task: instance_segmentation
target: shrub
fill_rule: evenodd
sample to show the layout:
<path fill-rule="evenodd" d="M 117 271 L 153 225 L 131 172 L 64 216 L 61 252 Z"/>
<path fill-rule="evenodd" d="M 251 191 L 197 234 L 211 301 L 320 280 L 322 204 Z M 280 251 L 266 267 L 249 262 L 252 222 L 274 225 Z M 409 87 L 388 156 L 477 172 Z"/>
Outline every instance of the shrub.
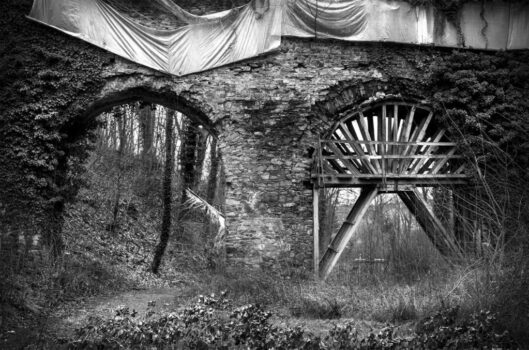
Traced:
<path fill-rule="evenodd" d="M 272 325 L 269 321 L 272 314 L 255 303 L 235 308 L 222 294 L 218 297 L 213 295 L 209 297 L 201 296 L 196 303 L 180 312 L 175 312 L 154 316 L 151 312 L 143 319 L 134 312 L 126 308 L 117 309 L 114 318 L 103 321 L 97 319 L 77 331 L 77 338 L 68 345 L 74 349 L 97 348 L 155 348 L 230 349 L 236 348 L 253 349 L 435 349 L 472 349 L 499 348 L 505 349 L 516 348 L 507 333 L 496 334 L 493 329 L 495 318 L 489 311 L 483 311 L 474 315 L 464 323 L 456 324 L 457 308 L 441 310 L 421 323 L 420 331 L 407 338 L 394 337 L 394 327 L 389 326 L 376 333 L 372 332 L 367 336 L 361 337 L 351 322 L 334 326 L 323 339 L 299 327 L 281 327 Z"/>

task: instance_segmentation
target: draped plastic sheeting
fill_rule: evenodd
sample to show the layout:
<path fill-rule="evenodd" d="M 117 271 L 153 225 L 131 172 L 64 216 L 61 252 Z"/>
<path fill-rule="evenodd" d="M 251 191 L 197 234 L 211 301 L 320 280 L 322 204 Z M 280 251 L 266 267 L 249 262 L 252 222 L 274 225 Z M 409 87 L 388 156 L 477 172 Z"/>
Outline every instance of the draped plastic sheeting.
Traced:
<path fill-rule="evenodd" d="M 502 49 L 529 49 L 529 4 L 504 2 L 469 2 L 464 5 L 459 15 L 461 33 L 457 34 L 459 29 L 431 7 L 418 6 L 414 7 L 407 2 L 382 0 L 333 0 L 327 1 L 309 0 L 297 1 L 293 0 L 288 2 L 283 20 L 283 35 L 303 37 L 331 38 L 352 41 L 379 41 L 418 44 L 431 44 L 448 47 L 460 47 L 497 50 Z"/>
<path fill-rule="evenodd" d="M 101 0 L 35 0 L 29 17 L 54 27 L 116 54 L 157 70 L 177 75 L 182 75 L 202 71 L 240 60 L 252 57 L 279 47 L 281 36 L 281 6 L 272 7 L 263 14 L 259 14 L 251 5 L 208 16 L 196 16 L 183 12 L 182 16 L 190 19 L 191 24 L 170 30 L 159 30 L 143 26 Z"/>
<path fill-rule="evenodd" d="M 35 0 L 29 17 L 138 63 L 170 74 L 181 75 L 202 71 L 258 55 L 279 48 L 281 36 L 332 38 L 351 41 L 379 41 L 488 49 L 529 49 L 529 6 L 521 3 L 501 2 L 467 3 L 459 13 L 460 29 L 455 26 L 430 7 L 413 7 L 406 2 L 383 0 L 254 0 L 248 5 L 206 16 L 197 16 L 185 11 L 170 0 L 155 0 L 169 14 L 185 25 L 168 30 L 160 30 L 142 25 L 102 0 Z"/>

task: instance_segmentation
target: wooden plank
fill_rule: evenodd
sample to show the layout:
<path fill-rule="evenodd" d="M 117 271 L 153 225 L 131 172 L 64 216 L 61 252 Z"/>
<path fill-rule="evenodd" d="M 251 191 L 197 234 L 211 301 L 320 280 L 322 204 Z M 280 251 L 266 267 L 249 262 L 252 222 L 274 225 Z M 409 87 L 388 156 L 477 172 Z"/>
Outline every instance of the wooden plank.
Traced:
<path fill-rule="evenodd" d="M 422 169 L 423 165 L 429 160 L 420 160 L 422 161 L 416 163 L 409 172 L 410 174 L 414 174 L 419 173 L 420 169 Z M 433 142 L 438 142 L 444 135 L 446 131 L 445 129 L 440 129 L 437 133 L 433 140 Z M 435 146 L 431 146 L 422 154 L 427 155 L 431 154 L 436 151 L 439 147 Z"/>
<path fill-rule="evenodd" d="M 335 141 L 340 141 L 337 139 L 330 142 L 335 146 L 345 155 L 352 155 L 356 154 L 353 147 L 353 151 L 351 152 L 350 148 L 346 146 L 349 145 L 344 143 L 338 142 L 332 142 Z M 350 160 L 354 167 L 361 172 L 365 172 L 362 160 L 352 160 L 353 159 Z M 335 135 L 335 137 L 339 137 L 339 135 Z"/>
<path fill-rule="evenodd" d="M 439 178 L 469 178 L 469 176 L 462 174 L 454 174 L 449 173 L 445 174 L 387 174 L 385 177 L 389 179 L 413 179 L 434 178 L 432 179 Z M 328 175 L 322 174 L 322 176 L 333 176 L 337 178 L 361 178 L 376 179 L 380 179 L 384 177 L 383 175 L 379 174 L 361 174 L 357 176 L 353 176 L 348 174 L 330 174 Z"/>
<path fill-rule="evenodd" d="M 380 116 L 379 135 L 379 154 L 383 157 L 381 162 L 382 172 L 384 175 L 387 171 L 388 163 L 384 157 L 387 152 L 386 148 L 388 144 L 387 143 L 387 124 L 386 126 L 387 120 L 387 108 L 385 104 L 382 107 L 382 115 Z"/>
<path fill-rule="evenodd" d="M 345 173 L 347 169 L 341 166 L 336 160 L 332 159 L 327 159 L 327 162 L 324 161 L 326 156 L 323 155 L 323 151 L 324 146 L 322 146 L 322 142 L 320 142 L 319 153 L 319 157 L 318 161 L 320 161 L 322 166 L 321 168 L 323 171 L 322 167 L 324 167 L 327 163 L 331 165 L 333 169 L 337 171 L 339 173 Z M 326 152 L 331 153 L 333 152 L 331 152 L 326 150 Z"/>
<path fill-rule="evenodd" d="M 450 150 L 444 159 L 442 159 L 435 164 L 431 171 L 432 174 L 437 174 L 447 162 L 455 157 L 454 154 L 456 152 L 456 148 L 454 148 Z M 459 158 L 462 158 L 462 156 L 459 156 Z"/>
<path fill-rule="evenodd" d="M 464 173 L 464 171 L 466 168 L 466 164 L 463 164 L 457 168 L 452 174 L 460 174 Z"/>
<path fill-rule="evenodd" d="M 412 191 L 406 191 L 398 192 L 399 196 L 410 211 L 415 217 L 417 221 L 423 229 L 432 242 L 443 255 L 448 256 L 453 256 L 462 259 L 463 255 L 461 249 L 456 243 L 455 239 L 452 233 L 445 229 L 445 228 L 441 222 L 428 207 L 426 203 L 418 192 L 416 190 Z"/>
<path fill-rule="evenodd" d="M 370 144 L 374 145 L 378 144 L 395 145 L 401 145 L 405 146 L 409 145 L 416 146 L 427 146 L 450 147 L 454 147 L 458 145 L 457 143 L 453 142 L 431 142 L 427 141 L 415 142 L 385 141 L 368 141 L 358 140 L 360 141 L 355 140 L 349 141 L 351 140 L 333 139 L 323 139 L 322 142 L 346 143 L 363 144 Z"/>
<path fill-rule="evenodd" d="M 417 155 L 385 155 L 384 158 L 387 159 L 439 159 L 447 161 L 451 159 L 461 159 L 465 157 L 458 155 L 454 155 L 455 150 L 451 150 L 448 154 L 444 154 L 440 155 L 439 154 L 433 155 L 415 154 Z M 352 160 L 359 159 L 363 159 L 378 160 L 384 157 L 377 155 L 352 156 L 340 155 L 337 156 L 323 156 L 323 159 L 354 159 Z"/>
<path fill-rule="evenodd" d="M 320 176 L 320 181 L 325 188 L 362 188 L 366 186 L 381 186 L 383 185 L 395 188 L 402 188 L 403 186 L 412 185 L 416 187 L 432 187 L 445 186 L 468 185 L 468 178 L 434 178 L 412 179 L 379 178 L 338 178 L 330 176 Z M 317 183 L 316 178 L 312 182 Z"/>
<path fill-rule="evenodd" d="M 326 279 L 329 275 L 358 227 L 361 220 L 378 191 L 376 186 L 370 186 L 362 189 L 359 197 L 337 233 L 326 250 L 319 264 L 320 277 Z"/>
<path fill-rule="evenodd" d="M 413 134 L 409 141 L 410 141 L 410 145 L 405 148 L 403 154 L 408 155 L 414 154 L 417 150 L 418 146 L 414 144 L 418 142 L 423 138 L 430 123 L 433 117 L 433 112 L 430 112 L 427 117 L 422 120 L 419 126 L 415 129 Z M 413 161 L 405 161 L 401 163 L 400 173 L 405 173 L 408 169 Z"/>
<path fill-rule="evenodd" d="M 365 116 L 360 111 L 358 121 L 359 119 L 359 127 L 363 137 L 366 141 L 373 141 L 372 139 L 365 121 Z M 381 167 L 379 162 L 375 160 L 370 162 L 375 166 L 376 170 L 376 172 L 381 173 Z M 367 146 L 370 154 L 372 155 L 376 155 L 376 151 L 374 146 L 372 144 L 368 144 Z"/>
<path fill-rule="evenodd" d="M 393 137 L 391 141 L 399 141 L 399 137 L 398 133 L 399 129 L 399 122 L 398 113 L 399 109 L 397 104 L 394 105 L 393 118 Z M 395 173 L 396 171 L 396 162 L 392 160 L 389 163 L 390 172 Z M 391 154 L 395 155 L 399 153 L 399 147 L 395 145 L 391 148 Z"/>
<path fill-rule="evenodd" d="M 337 162 L 333 159 L 328 159 L 329 163 L 337 172 L 341 173 L 345 173 L 347 169 L 343 167 Z"/>
<path fill-rule="evenodd" d="M 364 151 L 363 151 L 362 147 L 355 142 L 355 138 L 352 134 L 351 131 L 347 125 L 340 123 L 339 128 L 340 126 L 342 132 L 347 139 L 347 141 L 352 142 L 350 143 L 349 143 L 353 148 L 356 153 L 360 155 L 364 155 Z M 374 173 L 375 171 L 371 164 L 368 162 L 360 161 L 361 165 L 360 170 L 361 168 L 363 172 L 369 172 Z"/>
<path fill-rule="evenodd" d="M 413 122 L 416 109 L 416 106 L 412 106 L 412 107 L 407 115 L 405 120 L 403 126 L 400 137 L 400 141 L 403 142 L 408 143 L 410 139 L 410 134 L 413 127 Z M 394 171 L 398 173 L 402 172 L 402 161 L 397 161 L 394 167 Z M 398 146 L 398 154 L 404 154 L 407 146 Z"/>
<path fill-rule="evenodd" d="M 337 155 L 335 156 L 323 156 L 323 159 L 337 159 L 342 161 L 342 162 L 352 174 L 360 174 L 360 173 L 354 166 L 350 161 L 347 161 L 349 157 L 355 157 L 353 156 L 345 156 L 332 142 L 327 144 L 327 146 Z M 354 159 L 356 158 L 352 158 L 350 159 Z"/>
<path fill-rule="evenodd" d="M 401 135 L 401 141 L 405 142 L 409 142 L 410 137 L 410 133 L 413 125 L 414 117 L 416 110 L 416 106 L 412 106 L 412 107 L 406 118 L 403 131 Z"/>
<path fill-rule="evenodd" d="M 320 240 L 319 233 L 319 189 L 317 185 L 313 185 L 313 246 L 314 244 L 313 251 L 313 259 L 314 275 L 316 280 L 319 279 L 319 263 L 320 259 L 319 244 Z"/>

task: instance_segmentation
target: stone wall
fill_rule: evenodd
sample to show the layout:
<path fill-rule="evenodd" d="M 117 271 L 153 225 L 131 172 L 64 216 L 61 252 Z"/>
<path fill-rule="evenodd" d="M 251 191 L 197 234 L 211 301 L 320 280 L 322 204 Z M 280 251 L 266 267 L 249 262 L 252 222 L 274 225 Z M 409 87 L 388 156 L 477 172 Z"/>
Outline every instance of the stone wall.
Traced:
<path fill-rule="evenodd" d="M 205 114 L 218 134 L 226 176 L 226 201 L 225 206 L 229 234 L 226 243 L 227 255 L 232 264 L 267 267 L 277 269 L 281 266 L 309 268 L 312 251 L 312 196 L 309 182 L 313 148 L 319 136 L 326 132 L 343 111 L 366 99 L 386 93 L 401 93 L 406 96 L 417 97 L 421 84 L 428 74 L 419 68 L 440 52 L 430 49 L 392 45 L 356 44 L 321 40 L 285 39 L 279 51 L 264 56 L 202 73 L 179 78 L 161 76 L 154 72 L 133 73 L 136 68 L 118 59 L 116 64 L 106 70 L 107 86 L 100 97 L 103 101 L 106 95 L 144 87 L 153 94 L 169 92 L 182 99 L 179 105 L 170 102 L 170 96 L 160 103 L 179 109 L 185 105 Z"/>
<path fill-rule="evenodd" d="M 86 139 L 97 114 L 115 105 L 141 99 L 169 106 L 197 119 L 218 135 L 226 177 L 227 253 L 230 263 L 276 269 L 286 266 L 309 269 L 312 250 L 312 203 L 310 183 L 311 152 L 318 139 L 347 108 L 383 92 L 422 97 L 421 86 L 428 76 L 428 67 L 434 56 L 444 55 L 450 50 L 387 44 L 349 43 L 327 40 L 309 40 L 285 38 L 279 50 L 264 56 L 201 73 L 179 78 L 165 75 L 131 63 L 55 31 L 24 19 L 31 2 L 10 0 L 2 6 L 3 34 L 16 33 L 16 37 L 0 47 L 7 56 L 1 61 L 4 86 L 3 96 L 5 103 L 0 112 L 0 172 L 4 181 L 0 190 L 0 221 L 12 226 L 24 221 L 33 227 L 57 230 L 64 201 L 75 194 L 75 164 L 81 164 L 85 156 Z M 27 218 L 28 213 L 41 216 L 35 222 Z M 20 210 L 29 207 L 27 203 L 34 203 L 36 209 Z M 45 220 L 53 220 L 54 224 L 47 225 Z"/>

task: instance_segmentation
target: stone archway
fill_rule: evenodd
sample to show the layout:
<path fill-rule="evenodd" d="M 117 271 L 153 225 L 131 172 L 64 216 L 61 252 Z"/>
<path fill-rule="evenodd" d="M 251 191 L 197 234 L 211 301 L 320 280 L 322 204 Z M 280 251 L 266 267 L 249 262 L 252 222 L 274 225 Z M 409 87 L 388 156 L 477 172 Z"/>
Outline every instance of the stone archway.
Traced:
<path fill-rule="evenodd" d="M 143 86 L 130 88 L 130 89 L 114 91 L 103 95 L 88 106 L 84 114 L 81 118 L 88 122 L 96 116 L 103 112 L 108 110 L 115 106 L 139 100 L 146 102 L 160 105 L 178 111 L 199 123 L 211 133 L 217 136 L 217 131 L 213 122 L 203 110 L 196 103 L 192 102 L 169 90 L 164 89 L 159 91 Z"/>
<path fill-rule="evenodd" d="M 197 98 L 185 97 L 179 90 L 174 87 L 174 83 L 164 77 L 136 74 L 136 78 L 131 80 L 140 83 L 130 85 L 130 80 L 109 79 L 106 84 L 93 99 L 90 103 L 81 104 L 72 103 L 70 108 L 71 116 L 69 122 L 64 125 L 61 131 L 65 141 L 61 144 L 63 155 L 57 165 L 54 180 L 56 186 L 70 192 L 69 198 L 62 197 L 55 202 L 52 211 L 55 224 L 47 235 L 53 238 L 50 245 L 54 249 L 60 252 L 62 248 L 62 238 L 60 233 L 62 228 L 64 205 L 66 201 L 73 200 L 77 192 L 77 188 L 70 183 L 69 174 L 72 168 L 72 161 L 82 165 L 87 156 L 86 149 L 87 145 L 86 141 L 90 134 L 97 126 L 97 116 L 117 106 L 138 101 L 146 102 L 161 105 L 179 112 L 203 127 L 208 133 L 217 139 L 219 134 L 215 124 L 205 111 L 211 112 L 211 108 L 205 103 Z"/>

